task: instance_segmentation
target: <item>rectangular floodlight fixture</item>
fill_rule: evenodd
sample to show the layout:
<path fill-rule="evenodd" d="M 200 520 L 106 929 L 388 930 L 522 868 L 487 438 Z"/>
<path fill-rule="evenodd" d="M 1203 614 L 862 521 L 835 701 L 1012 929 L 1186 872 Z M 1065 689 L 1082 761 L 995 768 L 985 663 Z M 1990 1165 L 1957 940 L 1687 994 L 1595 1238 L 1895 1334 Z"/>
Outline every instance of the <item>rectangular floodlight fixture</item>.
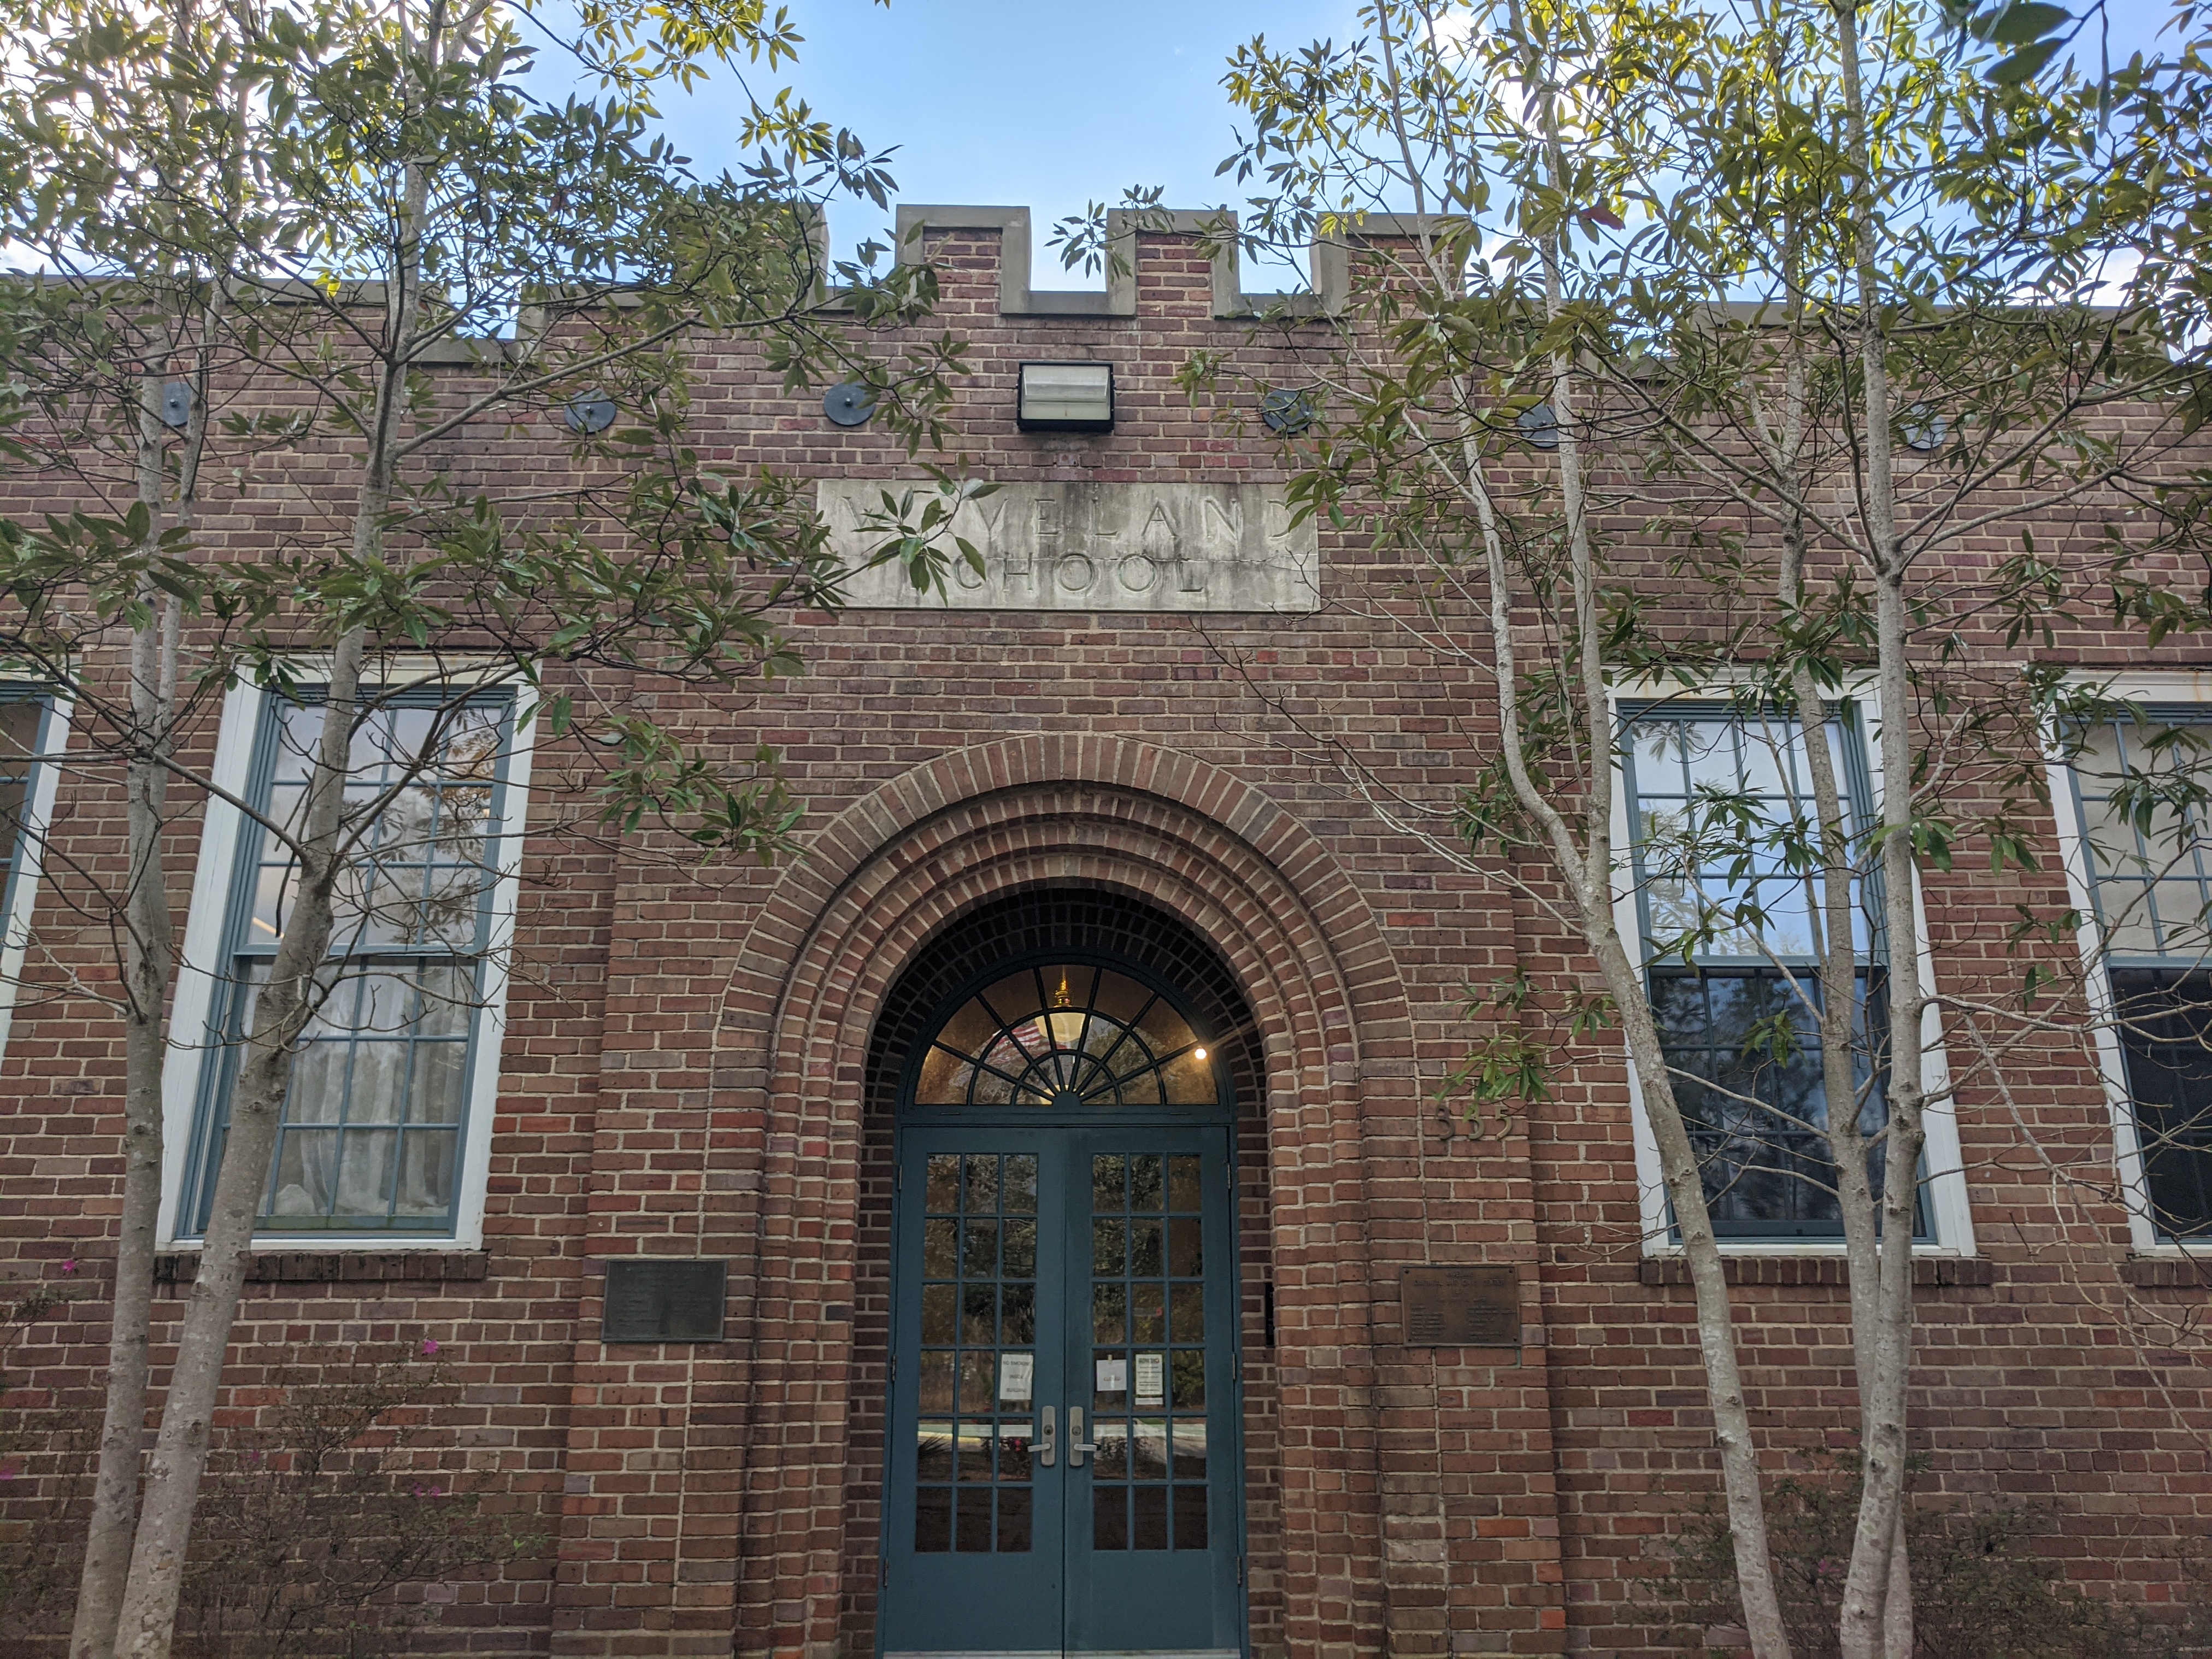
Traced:
<path fill-rule="evenodd" d="M 1115 419 L 1112 365 L 1105 362 L 1025 362 L 1019 364 L 1017 423 L 1019 430 L 1102 433 L 1112 430 Z"/>

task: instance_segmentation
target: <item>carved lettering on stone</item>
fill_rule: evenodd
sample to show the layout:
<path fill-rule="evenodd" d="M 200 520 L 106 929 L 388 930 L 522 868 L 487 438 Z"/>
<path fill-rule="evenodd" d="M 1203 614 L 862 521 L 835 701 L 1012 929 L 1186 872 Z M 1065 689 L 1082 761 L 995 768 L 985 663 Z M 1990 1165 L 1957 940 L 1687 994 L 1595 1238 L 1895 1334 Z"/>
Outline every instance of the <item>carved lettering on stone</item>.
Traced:
<path fill-rule="evenodd" d="M 890 565 L 857 574 L 848 586 L 851 604 L 860 608 L 1124 611 L 1164 612 L 1233 611 L 1310 612 L 1320 602 L 1317 534 L 1310 519 L 1295 527 L 1281 488 L 1258 484 L 1056 483 L 1011 484 L 963 507 L 952 526 L 984 559 L 981 574 L 955 557 L 945 599 L 914 590 L 903 570 Z M 857 568 L 886 537 L 866 521 L 881 512 L 884 492 L 898 496 L 913 484 L 873 480 L 822 480 L 817 501 L 839 556 Z"/>

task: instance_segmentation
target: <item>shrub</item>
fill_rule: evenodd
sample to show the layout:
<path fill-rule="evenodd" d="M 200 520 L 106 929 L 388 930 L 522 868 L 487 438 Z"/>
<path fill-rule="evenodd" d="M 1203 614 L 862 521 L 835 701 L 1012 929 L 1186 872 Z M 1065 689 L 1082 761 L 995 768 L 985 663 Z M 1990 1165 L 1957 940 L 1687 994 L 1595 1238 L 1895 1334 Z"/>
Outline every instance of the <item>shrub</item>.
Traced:
<path fill-rule="evenodd" d="M 421 1351 L 354 1352 L 313 1362 L 279 1379 L 281 1400 L 253 1428 L 228 1433 L 215 1450 L 195 1526 L 179 1619 L 178 1651 L 216 1659 L 279 1659 L 279 1656 L 342 1655 L 356 1659 L 416 1645 L 412 1633 L 438 1611 L 412 1590 L 497 1566 L 530 1553 L 537 1543 L 505 1516 L 484 1515 L 480 1494 L 464 1490 L 419 1447 L 431 1404 L 450 1389 L 444 1368 Z"/>
<path fill-rule="evenodd" d="M 359 1659 L 439 1645 L 424 1632 L 441 1610 L 422 1591 L 538 1553 L 541 1541 L 507 1516 L 485 1513 L 483 1495 L 459 1483 L 422 1443 L 435 1402 L 450 1394 L 451 1380 L 429 1343 L 418 1349 L 347 1350 L 331 1355 L 301 1354 L 276 1381 L 274 1400 L 246 1425 L 219 1428 L 210 1455 L 186 1567 L 175 1650 L 182 1659 Z M 0 1528 L 0 1618 L 13 1634 L 58 1640 L 72 1617 L 99 1416 L 20 1403 L 0 1413 L 0 1468 L 22 1472 L 22 1484 L 0 1483 L 8 1522 Z"/>
<path fill-rule="evenodd" d="M 2212 1613 L 2197 1593 L 2161 1609 L 2119 1604 L 2067 1585 L 2034 1549 L 2049 1521 L 2037 1508 L 2002 1502 L 1968 1508 L 1907 1504 L 1917 1659 L 2179 1659 L 2212 1650 Z M 1842 1594 L 1858 1503 L 1858 1480 L 1847 1459 L 1824 1477 L 1787 1477 L 1774 1484 L 1768 1504 L 1770 1534 L 1792 1651 L 1800 1659 L 1836 1659 Z M 1687 1651 L 1706 1648 L 1715 1629 L 1740 1626 L 1731 1536 L 1724 1515 L 1708 1507 L 1675 1537 L 1669 1559 L 1650 1582 Z"/>

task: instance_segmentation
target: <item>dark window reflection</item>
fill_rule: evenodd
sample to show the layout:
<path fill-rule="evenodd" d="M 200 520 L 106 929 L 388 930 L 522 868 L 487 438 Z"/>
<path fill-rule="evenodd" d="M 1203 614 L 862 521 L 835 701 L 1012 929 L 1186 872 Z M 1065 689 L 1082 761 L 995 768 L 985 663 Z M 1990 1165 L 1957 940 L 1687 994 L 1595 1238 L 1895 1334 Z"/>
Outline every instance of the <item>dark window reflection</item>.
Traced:
<path fill-rule="evenodd" d="M 1700 1163 L 1707 1200 L 1717 1231 L 1724 1237 L 1838 1237 L 1842 1231 L 1822 1069 L 1817 983 L 1808 969 L 1792 985 L 1775 969 L 1653 972 L 1652 1003 L 1680 1104 Z M 1887 1122 L 1886 1100 L 1866 1059 L 1882 1036 L 1877 981 L 1863 972 L 1853 1024 L 1854 1085 L 1862 1102 L 1861 1132 L 1874 1134 Z M 1878 1195 L 1883 1188 L 1884 1147 L 1869 1152 L 1869 1177 Z"/>
<path fill-rule="evenodd" d="M 2118 969 L 2112 977 L 2148 1193 L 2157 1231 L 2165 1239 L 2212 1236 L 2212 975 L 2160 969 Z"/>

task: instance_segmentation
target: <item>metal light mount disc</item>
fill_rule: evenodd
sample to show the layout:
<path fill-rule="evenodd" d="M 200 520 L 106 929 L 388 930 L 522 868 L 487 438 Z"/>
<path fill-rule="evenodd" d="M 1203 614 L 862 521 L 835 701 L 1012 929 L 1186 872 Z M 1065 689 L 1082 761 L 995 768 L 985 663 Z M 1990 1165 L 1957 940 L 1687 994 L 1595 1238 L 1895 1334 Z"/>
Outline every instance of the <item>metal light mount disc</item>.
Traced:
<path fill-rule="evenodd" d="M 854 428 L 866 424 L 876 411 L 875 395 L 872 388 L 860 382 L 848 381 L 831 387 L 823 398 L 823 414 L 834 424 L 846 428 Z"/>
<path fill-rule="evenodd" d="M 1314 416 L 1312 400 L 1307 392 L 1291 389 L 1279 389 L 1266 393 L 1260 401 L 1262 422 L 1271 432 L 1285 435 L 1294 435 L 1305 430 L 1311 425 Z"/>
<path fill-rule="evenodd" d="M 1902 437 L 1906 447 L 1918 453 L 1931 453 L 1940 449 L 1948 434 L 1948 424 L 1946 417 L 1924 405 L 1916 405 L 1905 412 L 1900 423 Z"/>
<path fill-rule="evenodd" d="M 192 390 L 188 383 L 180 380 L 166 383 L 161 390 L 159 409 L 160 419 L 169 428 L 181 429 L 188 424 L 193 403 Z"/>
<path fill-rule="evenodd" d="M 1516 425 L 1522 435 L 1534 448 L 1548 451 L 1558 448 L 1560 440 L 1556 414 L 1552 406 L 1547 402 L 1538 404 L 1522 411 L 1516 418 Z"/>
<path fill-rule="evenodd" d="M 563 410 L 563 420 L 570 430 L 583 435 L 594 435 L 605 430 L 614 422 L 617 411 L 617 404 L 596 390 L 580 394 L 568 401 Z"/>

